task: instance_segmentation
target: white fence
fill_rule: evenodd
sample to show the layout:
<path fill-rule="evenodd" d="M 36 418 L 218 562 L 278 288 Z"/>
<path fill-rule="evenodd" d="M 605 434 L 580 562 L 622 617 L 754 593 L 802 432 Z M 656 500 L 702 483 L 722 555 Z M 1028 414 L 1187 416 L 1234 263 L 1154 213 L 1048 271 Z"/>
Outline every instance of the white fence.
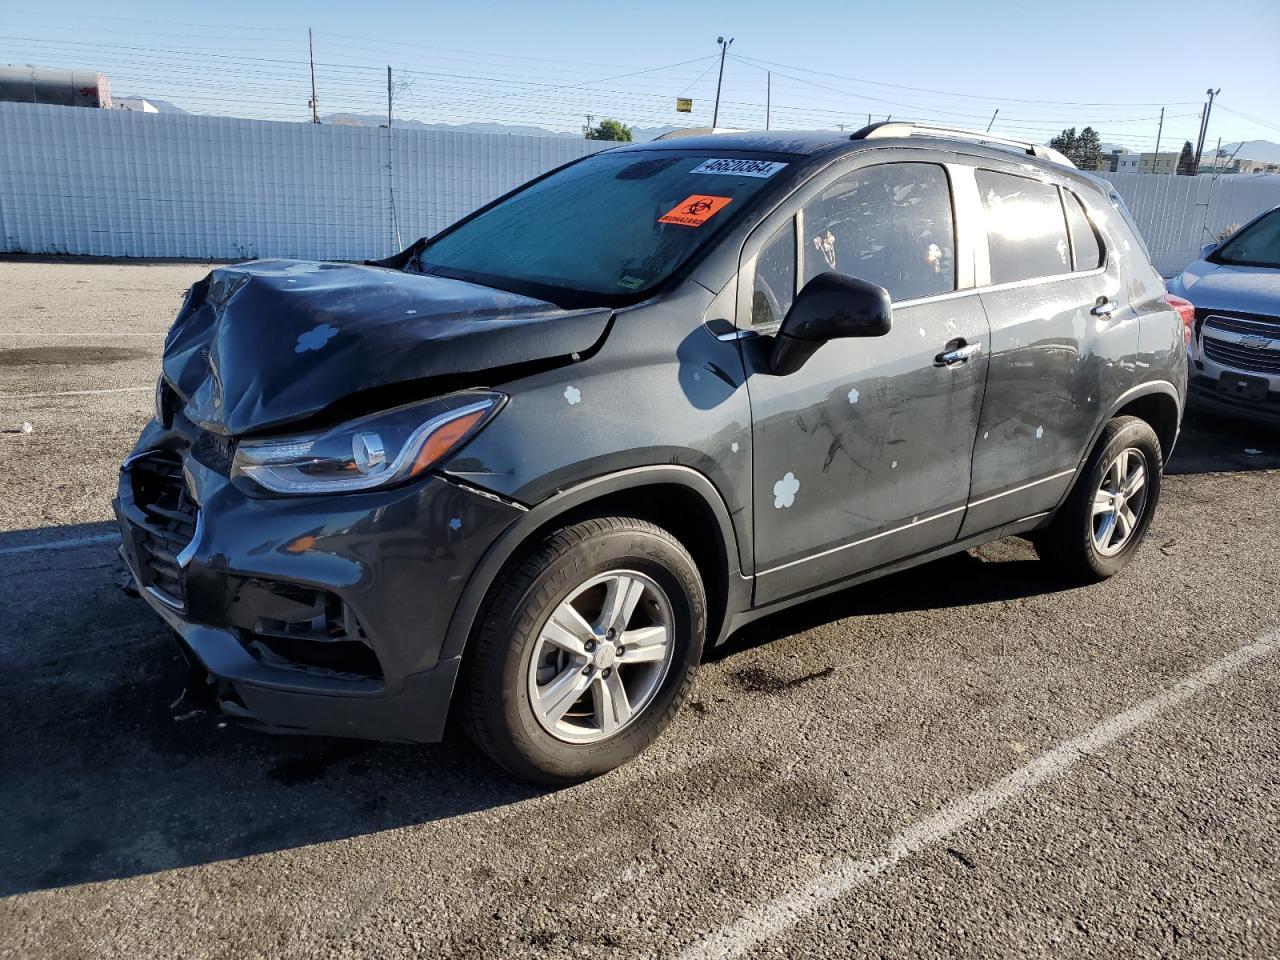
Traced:
<path fill-rule="evenodd" d="M 611 144 L 573 138 L 504 136 L 298 123 L 92 109 L 0 102 L 0 249 L 5 252 L 226 259 L 277 256 L 323 259 L 360 259 L 385 256 L 397 249 L 396 224 L 404 245 L 435 232 L 503 192 L 548 169 Z"/>
<path fill-rule="evenodd" d="M 1130 173 L 1103 174 L 1114 185 L 1133 215 L 1151 252 L 1154 265 L 1166 276 L 1172 276 L 1198 257 L 1201 246 L 1217 239 L 1218 234 L 1233 224 L 1243 224 L 1265 210 L 1280 205 L 1280 175 L 1222 175 L 1215 179 L 1207 175 L 1192 177 Z"/>
<path fill-rule="evenodd" d="M 541 172 L 610 144 L 565 137 L 524 137 L 277 122 L 0 102 L 0 252 L 227 259 L 273 256 L 325 259 L 361 259 L 386 255 L 402 244 L 435 232 L 485 202 Z M 1280 176 L 1177 177 L 1126 173 L 1108 175 L 1135 216 L 1160 270 L 1169 276 L 1197 257 L 1199 248 L 1227 227 L 1280 203 Z"/>

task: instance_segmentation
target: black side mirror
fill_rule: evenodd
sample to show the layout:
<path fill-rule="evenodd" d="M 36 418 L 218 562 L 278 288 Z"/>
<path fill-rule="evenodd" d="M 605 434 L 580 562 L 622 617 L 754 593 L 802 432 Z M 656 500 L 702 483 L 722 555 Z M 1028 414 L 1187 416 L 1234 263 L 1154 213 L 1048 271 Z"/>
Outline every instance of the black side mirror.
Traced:
<path fill-rule="evenodd" d="M 823 343 L 836 338 L 883 336 L 891 330 L 891 298 L 884 288 L 851 276 L 829 272 L 814 277 L 800 290 L 778 329 L 770 359 L 771 372 L 778 377 L 796 372 Z"/>

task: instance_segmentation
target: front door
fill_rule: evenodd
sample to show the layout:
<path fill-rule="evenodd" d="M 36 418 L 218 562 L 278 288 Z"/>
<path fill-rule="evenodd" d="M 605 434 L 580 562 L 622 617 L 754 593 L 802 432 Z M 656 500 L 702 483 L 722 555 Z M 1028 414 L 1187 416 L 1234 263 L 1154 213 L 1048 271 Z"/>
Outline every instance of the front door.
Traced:
<path fill-rule="evenodd" d="M 817 274 L 833 270 L 885 286 L 894 302 L 892 331 L 884 337 L 832 341 L 822 346 L 797 373 L 778 378 L 766 372 L 769 337 L 744 338 L 753 426 L 753 494 L 758 604 L 780 599 L 954 540 L 959 530 L 969 492 L 971 458 L 986 376 L 989 332 L 979 296 L 956 290 L 956 235 L 947 169 L 936 163 L 888 163 L 865 167 L 833 180 L 779 227 L 746 267 L 739 284 L 751 284 L 751 295 L 740 324 L 766 330 L 781 319 L 797 288 Z M 967 358 L 945 363 L 939 356 L 961 348 Z M 798 261 L 798 279 L 788 275 Z"/>

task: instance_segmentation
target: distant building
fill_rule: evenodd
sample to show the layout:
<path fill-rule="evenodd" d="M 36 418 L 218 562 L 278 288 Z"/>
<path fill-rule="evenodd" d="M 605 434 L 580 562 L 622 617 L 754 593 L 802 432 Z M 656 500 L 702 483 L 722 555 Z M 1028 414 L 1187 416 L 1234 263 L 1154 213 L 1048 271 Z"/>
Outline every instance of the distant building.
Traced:
<path fill-rule="evenodd" d="M 21 102 L 111 109 L 112 105 L 109 81 L 105 75 L 97 72 L 61 69 L 51 69 L 31 66 L 10 64 L 0 67 L 0 101 Z"/>
<path fill-rule="evenodd" d="M 1112 164 L 1110 168 L 1110 172 L 1139 172 L 1140 155 L 1128 152 L 1119 152 L 1117 151 L 1112 153 Z"/>
<path fill-rule="evenodd" d="M 1227 155 L 1202 160 L 1198 170 L 1199 174 L 1215 174 L 1219 175 L 1228 174 L 1280 174 L 1280 162 L 1261 161 L 1239 158 L 1232 159 Z"/>
<path fill-rule="evenodd" d="M 159 109 L 153 104 L 144 98 L 138 97 L 127 97 L 123 98 L 117 98 L 112 102 L 115 109 L 126 110 L 145 113 L 160 113 Z"/>

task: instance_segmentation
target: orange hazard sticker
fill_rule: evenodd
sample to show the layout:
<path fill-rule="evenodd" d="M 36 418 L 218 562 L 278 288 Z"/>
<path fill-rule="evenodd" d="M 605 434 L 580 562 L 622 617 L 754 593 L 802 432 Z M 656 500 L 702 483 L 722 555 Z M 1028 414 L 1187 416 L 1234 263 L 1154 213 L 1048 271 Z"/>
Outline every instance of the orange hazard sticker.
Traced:
<path fill-rule="evenodd" d="M 706 195 L 691 195 L 674 207 L 659 219 L 660 223 L 697 227 L 702 225 L 732 201 L 732 198 Z"/>

